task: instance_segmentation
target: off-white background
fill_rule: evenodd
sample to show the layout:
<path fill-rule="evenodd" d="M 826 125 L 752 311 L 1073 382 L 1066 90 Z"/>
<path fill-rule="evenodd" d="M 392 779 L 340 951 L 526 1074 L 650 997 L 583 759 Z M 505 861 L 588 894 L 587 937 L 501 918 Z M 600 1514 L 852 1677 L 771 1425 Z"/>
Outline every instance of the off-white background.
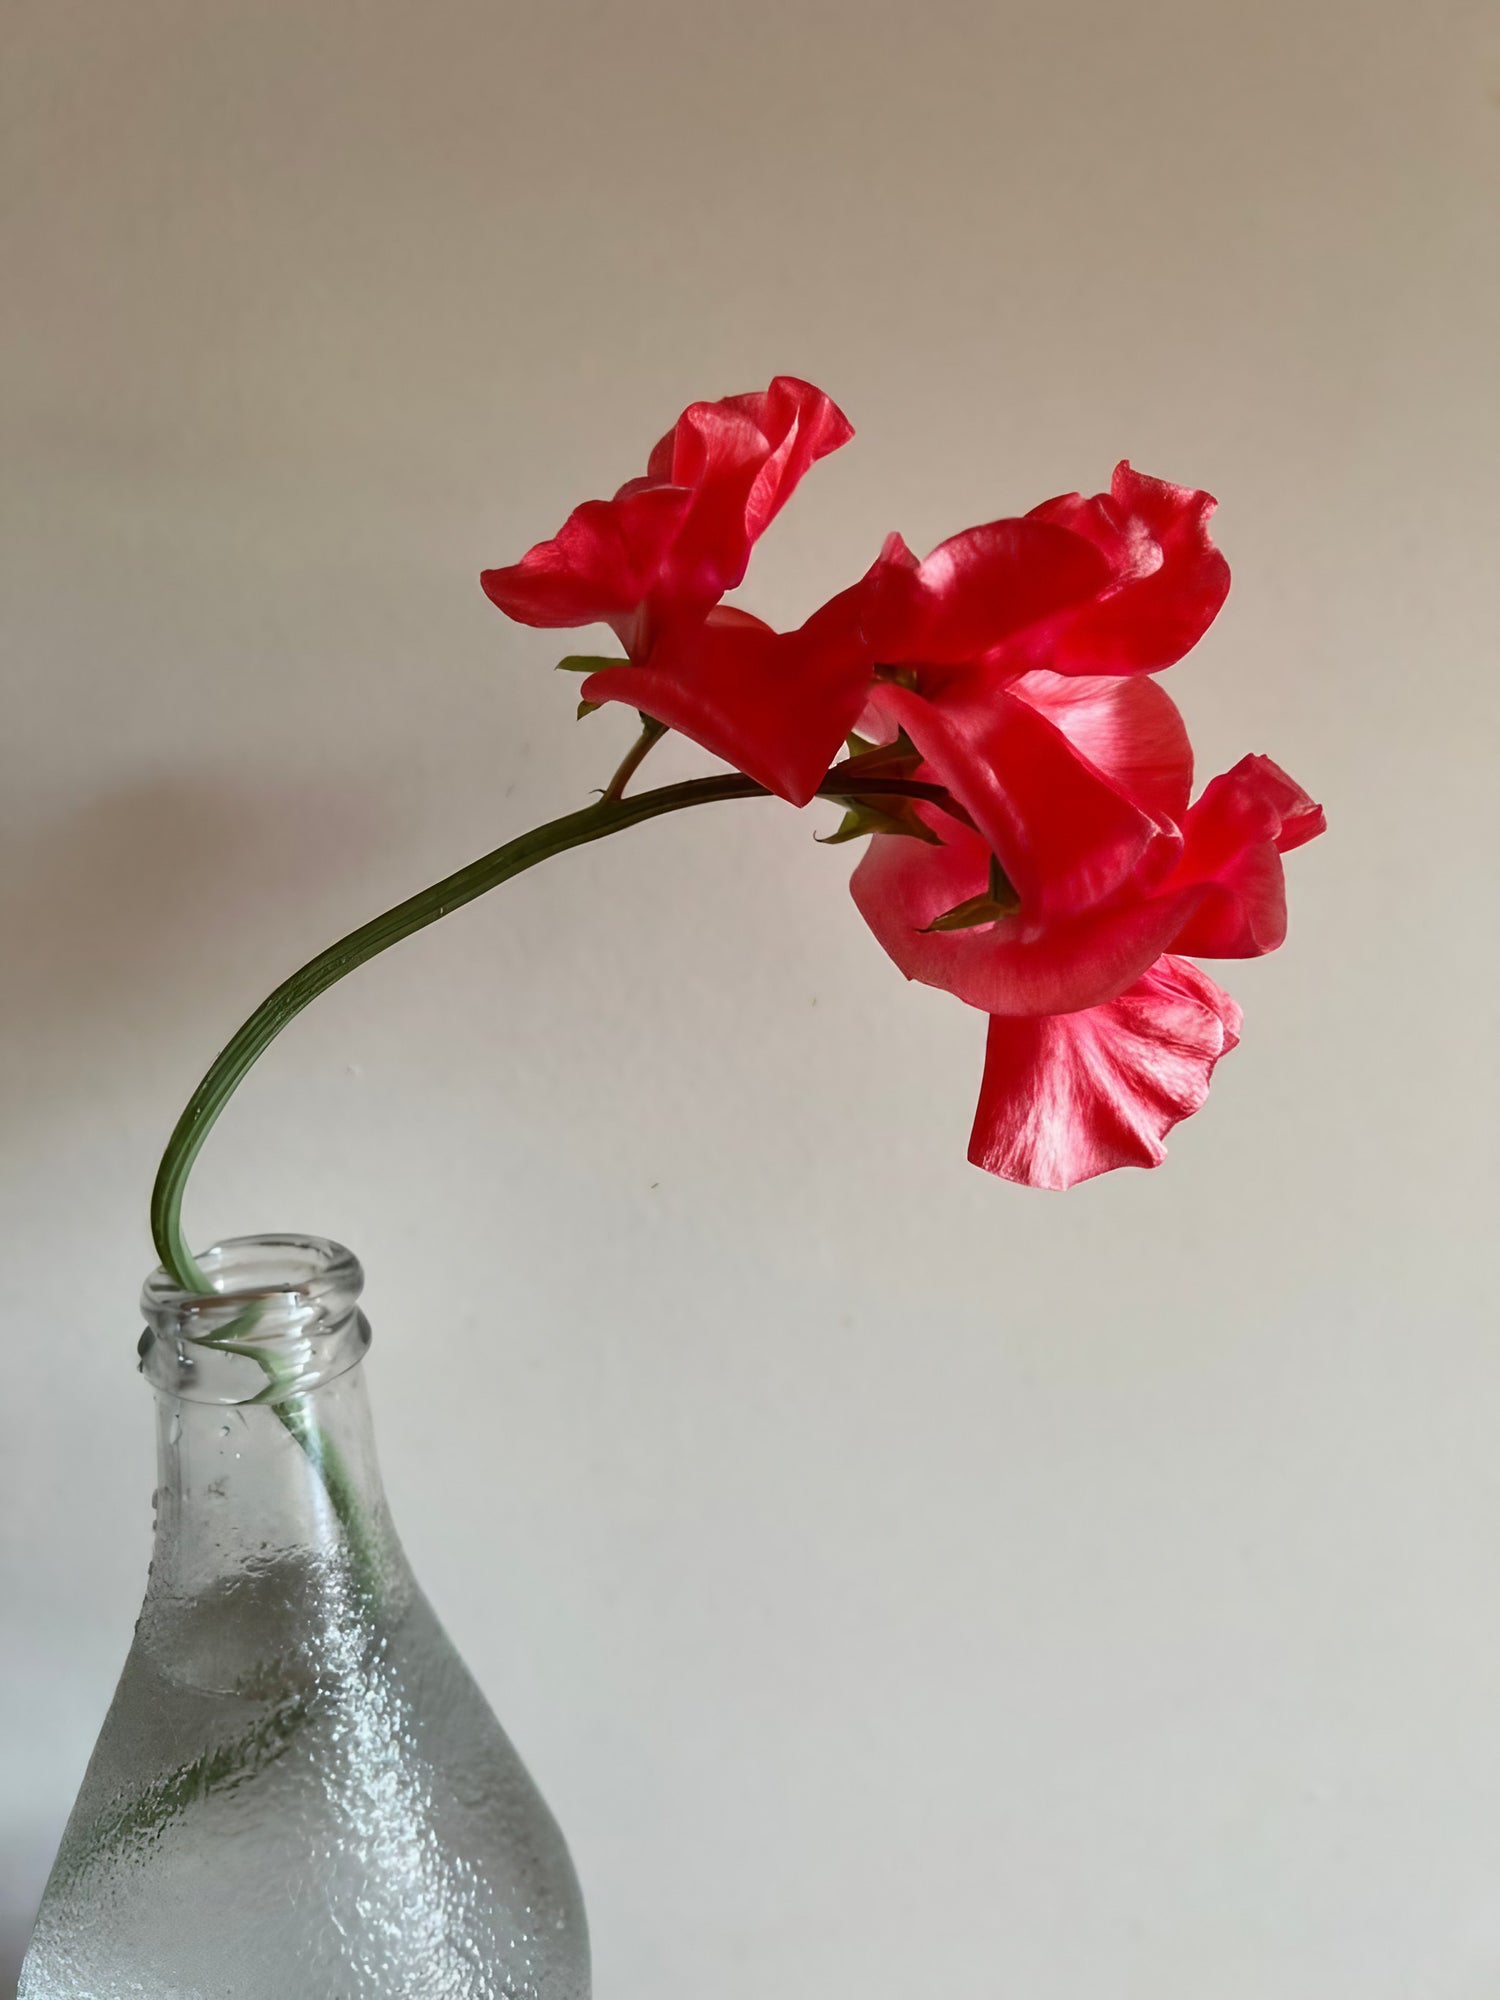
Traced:
<path fill-rule="evenodd" d="M 791 620 L 858 571 L 892 525 L 917 544 L 1136 463 L 1216 491 L 1237 587 L 1210 640 L 1172 679 L 1210 769 L 1265 748 L 1326 800 L 1333 832 L 1293 860 L 1293 937 L 1279 959 L 1229 970 L 1248 1033 L 1161 1173 L 1120 1175 L 1060 1198 L 1006 1188 L 964 1164 L 983 1023 L 893 972 L 858 923 L 815 814 L 741 805 L 571 856 L 365 970 L 290 1032 L 227 1116 L 191 1192 L 195 1236 L 301 1225 L 361 1251 L 378 1342 L 370 1370 L 390 1488 L 419 1571 L 565 1823 L 587 1886 L 603 2000 L 1205 2000 L 1491 2000 L 1500 1989 L 1500 1352 L 1485 1314 L 1494 1178 L 1493 949 L 1480 855 L 1492 833 L 1496 19 L 1433 0 L 932 0 L 478 4 L 478 0 L 10 0 L 5 28 L 3 949 L 5 1205 L 0 1907 L 13 1961 L 125 1647 L 148 1553 L 149 1418 L 132 1366 L 147 1186 L 164 1132 L 210 1053 L 274 979 L 341 929 L 529 823 L 582 802 L 624 746 L 623 717 L 574 724 L 553 638 L 506 627 L 474 580 L 628 474 L 684 402 L 803 372 L 837 394 L 861 436 L 813 475 L 761 554 L 752 601 Z"/>

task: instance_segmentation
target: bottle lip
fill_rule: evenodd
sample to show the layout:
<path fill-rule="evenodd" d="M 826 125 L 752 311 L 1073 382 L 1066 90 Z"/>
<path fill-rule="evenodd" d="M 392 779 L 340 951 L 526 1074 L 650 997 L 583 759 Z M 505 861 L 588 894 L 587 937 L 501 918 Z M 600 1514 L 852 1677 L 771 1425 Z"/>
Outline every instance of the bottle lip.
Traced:
<path fill-rule="evenodd" d="M 364 1273 L 358 1260 L 348 1248 L 334 1241 L 301 1233 L 275 1232 L 222 1239 L 200 1255 L 197 1261 L 213 1287 L 211 1295 L 187 1291 L 160 1265 L 146 1278 L 141 1305 L 149 1319 L 168 1312 L 176 1320 L 195 1314 L 217 1318 L 227 1310 L 240 1310 L 256 1301 L 279 1300 L 311 1304 L 343 1292 L 353 1301 L 363 1289 Z"/>
<path fill-rule="evenodd" d="M 365 1279 L 358 1259 L 343 1244 L 295 1232 L 225 1238 L 197 1258 L 213 1289 L 209 1294 L 188 1292 L 161 1266 L 148 1276 L 140 1299 L 146 1327 L 139 1349 L 142 1371 L 157 1388 L 180 1397 L 214 1402 L 275 1401 L 306 1393 L 359 1363 L 368 1345 L 370 1329 L 356 1305 Z"/>

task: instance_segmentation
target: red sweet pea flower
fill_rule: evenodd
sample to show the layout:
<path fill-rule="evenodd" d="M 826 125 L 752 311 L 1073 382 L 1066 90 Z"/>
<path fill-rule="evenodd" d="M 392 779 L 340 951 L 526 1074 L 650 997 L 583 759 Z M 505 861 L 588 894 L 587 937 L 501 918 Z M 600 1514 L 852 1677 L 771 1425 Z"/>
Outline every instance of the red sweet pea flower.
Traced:
<path fill-rule="evenodd" d="M 1060 1187 L 1128 1160 L 1154 1164 L 1164 1132 L 1203 1101 L 1213 1064 L 1238 1035 L 1234 1005 L 1176 952 L 1245 957 L 1276 948 L 1286 931 L 1281 854 L 1323 830 L 1322 811 L 1269 758 L 1247 757 L 1188 807 L 1192 752 L 1174 704 L 1150 679 L 1065 678 L 1040 671 L 987 691 L 981 675 L 954 680 L 940 699 L 882 685 L 873 704 L 922 754 L 917 775 L 942 781 L 975 821 L 972 830 L 918 806 L 941 846 L 877 834 L 850 883 L 857 907 L 906 976 L 946 989 L 992 1016 L 986 1074 L 971 1157 L 1013 1178 Z M 997 864 L 1006 900 L 995 901 Z"/>
<path fill-rule="evenodd" d="M 884 749 L 853 767 L 841 840 L 874 833 L 850 886 L 865 920 L 906 976 L 949 991 L 989 1016 L 988 1051 L 969 1157 L 996 1173 L 1059 1188 L 1122 1164 L 1157 1164 L 1166 1132 L 1203 1102 L 1215 1062 L 1238 1041 L 1239 1009 L 1185 954 L 1239 957 L 1274 950 L 1286 932 L 1282 854 L 1323 830 L 1322 810 L 1266 757 L 1248 756 L 1191 802 L 1193 752 L 1175 704 L 1149 676 L 1181 659 L 1212 622 L 1228 590 L 1228 566 L 1208 536 L 1213 497 L 1117 467 L 1108 494 L 1070 494 L 953 536 L 921 561 L 894 535 L 869 573 L 788 633 L 720 601 L 743 578 L 752 547 L 814 462 L 853 434 L 822 391 L 782 376 L 764 392 L 691 406 L 651 453 L 645 476 L 575 510 L 556 537 L 482 578 L 487 595 L 511 617 L 537 626 L 612 625 L 629 656 L 589 674 L 584 703 L 622 702 L 694 740 L 782 798 L 805 805 L 853 728 Z M 949 808 L 880 789 L 895 776 L 944 789 Z"/>
<path fill-rule="evenodd" d="M 796 632 L 781 635 L 748 614 L 718 605 L 723 594 L 743 579 L 751 549 L 814 462 L 852 437 L 852 427 L 827 396 L 805 382 L 783 375 L 763 391 L 690 406 L 650 454 L 646 477 L 627 483 L 611 501 L 584 502 L 552 540 L 536 546 L 515 565 L 482 574 L 484 591 L 509 617 L 538 626 L 612 625 L 630 660 L 592 674 L 581 690 L 587 703 L 623 702 L 683 733 L 795 804 L 806 804 L 860 711 L 871 660 L 857 613 L 858 587 L 837 597 Z"/>
<path fill-rule="evenodd" d="M 574 511 L 555 538 L 536 545 L 514 565 L 483 572 L 481 587 L 506 616 L 535 627 L 570 627 L 605 621 L 613 627 L 633 659 L 640 659 L 671 625 L 696 622 L 744 577 L 751 549 L 815 461 L 845 443 L 854 434 L 846 418 L 823 392 L 795 377 L 780 376 L 765 390 L 691 405 L 651 452 L 645 476 L 626 483 L 611 501 L 588 501 Z"/>

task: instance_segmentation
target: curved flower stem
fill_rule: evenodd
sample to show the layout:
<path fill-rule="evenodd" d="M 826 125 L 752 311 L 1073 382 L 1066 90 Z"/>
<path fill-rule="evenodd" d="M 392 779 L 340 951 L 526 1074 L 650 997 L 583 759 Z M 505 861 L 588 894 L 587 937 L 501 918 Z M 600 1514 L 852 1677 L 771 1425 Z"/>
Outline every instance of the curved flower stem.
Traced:
<path fill-rule="evenodd" d="M 602 794 L 604 800 L 609 803 L 622 797 L 629 781 L 656 743 L 668 733 L 667 726 L 644 714 L 641 717 L 642 726 L 640 734 L 625 756 Z"/>
<path fill-rule="evenodd" d="M 764 787 L 737 773 L 687 781 L 630 797 L 609 796 L 515 838 L 384 912 L 328 947 L 282 982 L 253 1012 L 221 1052 L 196 1089 L 172 1133 L 159 1168 L 151 1198 L 151 1233 L 163 1265 L 183 1288 L 203 1295 L 213 1290 L 185 1241 L 180 1217 L 184 1189 L 197 1155 L 235 1089 L 271 1042 L 313 1000 L 359 966 L 419 930 L 549 857 L 654 818 L 703 804 L 768 795 Z M 832 768 L 818 787 L 819 796 L 838 798 L 887 794 L 921 799 L 962 815 L 941 786 L 906 777 L 857 772 L 846 763 Z"/>

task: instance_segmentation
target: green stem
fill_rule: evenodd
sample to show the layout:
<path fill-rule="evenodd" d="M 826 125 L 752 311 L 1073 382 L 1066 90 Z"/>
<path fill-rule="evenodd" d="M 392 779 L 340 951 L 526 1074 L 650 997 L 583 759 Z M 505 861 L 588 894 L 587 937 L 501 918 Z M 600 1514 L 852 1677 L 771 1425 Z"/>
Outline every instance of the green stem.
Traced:
<path fill-rule="evenodd" d="M 279 985 L 246 1020 L 203 1077 L 173 1131 L 160 1164 L 151 1199 L 151 1229 L 164 1268 L 188 1291 L 207 1295 L 213 1289 L 185 1243 L 180 1211 L 186 1182 L 204 1142 L 240 1082 L 277 1035 L 318 996 L 365 962 L 454 910 L 552 856 L 663 815 L 710 803 L 768 795 L 766 788 L 740 774 L 700 778 L 629 797 L 605 797 L 590 806 L 547 823 L 504 844 L 364 924 L 317 955 Z M 818 795 L 837 798 L 886 794 L 916 798 L 952 810 L 943 787 L 909 778 L 856 773 L 846 764 L 833 767 L 818 787 Z"/>
<path fill-rule="evenodd" d="M 274 1352 L 250 1339 L 264 1313 L 263 1303 L 254 1301 L 218 1332 L 201 1337 L 199 1344 L 252 1360 L 267 1377 L 265 1387 L 239 1407 L 265 1405 L 303 1452 L 322 1485 L 334 1513 L 343 1527 L 355 1582 L 370 1604 L 378 1603 L 381 1571 L 374 1541 L 361 1509 L 355 1484 L 337 1448 L 318 1423 L 309 1398 L 295 1391 L 296 1369 L 286 1370 Z"/>
<path fill-rule="evenodd" d="M 625 755 L 602 795 L 604 802 L 612 802 L 622 797 L 631 778 L 654 746 L 668 732 L 666 725 L 643 713 L 641 731 L 636 741 Z"/>

